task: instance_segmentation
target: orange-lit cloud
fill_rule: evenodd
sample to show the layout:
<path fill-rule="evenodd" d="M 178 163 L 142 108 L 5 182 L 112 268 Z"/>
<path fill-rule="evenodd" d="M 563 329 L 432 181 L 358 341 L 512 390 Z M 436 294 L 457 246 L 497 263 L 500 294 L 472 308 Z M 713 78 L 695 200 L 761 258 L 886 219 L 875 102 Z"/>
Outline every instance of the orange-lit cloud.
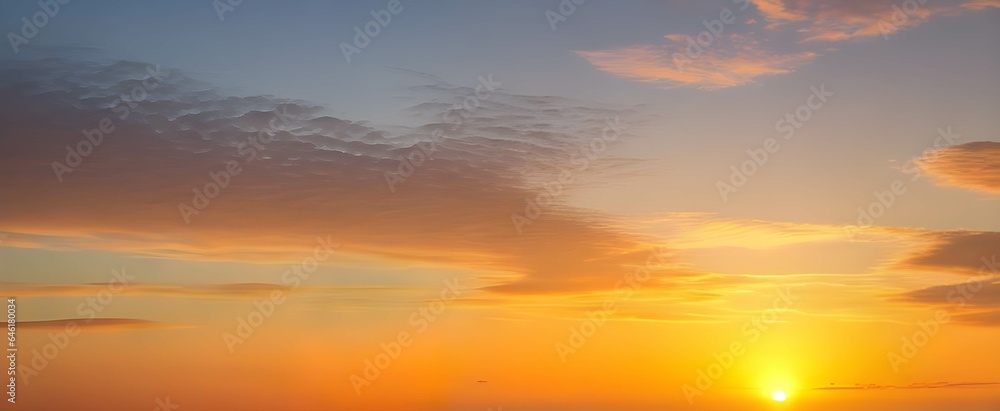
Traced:
<path fill-rule="evenodd" d="M 1000 8 L 1000 0 L 968 0 L 963 3 L 961 7 L 973 10 L 980 10 L 988 8 Z"/>
<path fill-rule="evenodd" d="M 770 29 L 783 29 L 787 27 L 803 36 L 799 41 L 838 41 L 886 36 L 921 25 L 936 15 L 955 15 L 968 11 L 981 10 L 992 7 L 1000 7 L 1000 2 L 993 0 L 958 0 L 938 2 L 903 2 L 895 0 L 847 0 L 825 1 L 793 0 L 754 0 L 754 4 L 765 19 L 772 22 Z"/>
<path fill-rule="evenodd" d="M 757 39 L 740 35 L 729 35 L 717 38 L 710 47 L 698 46 L 695 39 L 684 36 L 667 35 L 665 44 L 654 46 L 638 46 L 602 51 L 580 51 L 576 52 L 597 68 L 622 77 L 641 81 L 657 83 L 670 87 L 687 86 L 707 90 L 713 90 L 747 84 L 762 76 L 791 73 L 817 56 L 812 52 L 783 53 L 765 49 Z"/>
<path fill-rule="evenodd" d="M 917 271 L 971 275 L 986 275 L 1000 271 L 1000 233 L 957 230 L 942 231 L 919 228 L 875 226 L 866 227 L 753 220 L 728 219 L 709 213 L 667 215 L 647 223 L 675 233 L 670 242 L 683 262 L 694 264 L 698 269 L 710 272 L 752 273 L 861 273 Z M 834 262 L 828 261 L 831 254 L 841 256 Z M 723 272 L 708 268 L 728 267 Z"/>
<path fill-rule="evenodd" d="M 805 15 L 799 11 L 793 11 L 781 0 L 752 0 L 752 3 L 756 6 L 759 13 L 766 19 L 770 21 L 785 21 L 787 20 L 794 21 L 807 19 Z"/>
<path fill-rule="evenodd" d="M 1000 143 L 984 141 L 969 143 L 945 148 L 935 151 L 930 155 L 918 162 L 924 171 L 938 179 L 941 184 L 956 186 L 989 193 L 1000 194 Z"/>
<path fill-rule="evenodd" d="M 887 35 L 923 24 L 933 13 L 931 6 L 922 6 L 908 14 L 901 14 L 894 19 L 895 10 L 893 6 L 896 2 L 892 0 L 844 0 L 823 2 L 819 1 L 786 0 L 753 1 L 765 18 L 773 23 L 768 29 L 789 29 L 798 33 L 800 41 L 838 41 Z M 783 23 L 799 22 L 793 28 Z"/>
<path fill-rule="evenodd" d="M 896 0 L 846 0 L 824 1 L 802 0 L 751 0 L 759 17 L 768 23 L 762 32 L 720 23 L 723 32 L 710 35 L 709 31 L 664 35 L 664 43 L 631 45 L 613 49 L 576 51 L 596 68 L 624 78 L 673 86 L 686 86 L 706 90 L 714 90 L 748 84 L 763 76 L 792 73 L 830 49 L 825 43 L 883 37 L 918 26 L 938 15 L 953 15 L 1000 6 L 998 0 L 957 0 L 922 4 L 915 8 Z M 737 8 L 731 10 L 733 14 L 754 13 Z M 745 24 L 752 24 L 757 21 L 751 16 Z"/>

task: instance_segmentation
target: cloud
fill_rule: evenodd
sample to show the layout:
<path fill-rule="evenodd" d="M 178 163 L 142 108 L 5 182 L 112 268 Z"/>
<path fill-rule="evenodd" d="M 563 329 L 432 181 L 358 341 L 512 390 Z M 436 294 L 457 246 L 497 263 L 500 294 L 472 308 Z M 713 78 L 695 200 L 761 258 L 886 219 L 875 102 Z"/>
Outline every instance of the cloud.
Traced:
<path fill-rule="evenodd" d="M 772 23 L 768 28 L 772 30 L 791 30 L 797 33 L 801 42 L 823 41 L 828 42 L 872 38 L 889 35 L 919 26 L 936 15 L 955 15 L 970 11 L 981 10 L 992 7 L 1000 7 L 1000 2 L 993 0 L 949 0 L 934 2 L 926 2 L 891 0 L 844 0 L 822 1 L 798 0 L 752 0 L 763 18 Z"/>
<path fill-rule="evenodd" d="M 174 285 L 132 283 L 117 293 L 124 294 L 147 295 L 158 295 L 195 298 L 258 298 L 267 297 L 274 291 L 291 292 L 291 287 L 276 284 L 256 283 Z M 96 295 L 108 288 L 107 284 L 48 284 L 26 283 L 0 283 L 0 287 L 9 295 L 19 297 L 56 296 L 79 296 Z M 316 289 L 316 287 L 303 287 L 295 291 L 301 292 Z"/>
<path fill-rule="evenodd" d="M 961 7 L 972 10 L 980 10 L 990 8 L 1000 8 L 1000 0 L 969 0 L 962 3 Z"/>
<path fill-rule="evenodd" d="M 1000 326 L 1000 310 L 989 310 L 977 312 L 954 315 L 951 317 L 952 321 L 969 325 L 980 326 Z"/>
<path fill-rule="evenodd" d="M 692 267 L 692 271 L 729 275 L 758 275 L 763 276 L 843 274 L 856 274 L 865 275 L 882 270 L 886 260 L 896 255 L 900 250 L 926 246 L 930 240 L 926 230 L 875 226 L 860 230 L 852 226 L 726 218 L 714 213 L 666 213 L 640 223 L 651 230 L 670 233 L 668 241 L 679 261 Z"/>
<path fill-rule="evenodd" d="M 657 83 L 669 87 L 686 86 L 707 90 L 714 90 L 747 84 L 762 76 L 790 73 L 812 60 L 817 54 L 811 52 L 783 53 L 767 49 L 756 39 L 740 35 L 728 35 L 714 39 L 711 47 L 700 47 L 693 38 L 676 35 L 667 35 L 665 44 L 653 46 L 645 45 L 602 51 L 577 51 L 590 63 L 599 69 L 621 77 L 647 82 Z"/>
<path fill-rule="evenodd" d="M 958 274 L 975 275 L 996 275 L 1000 270 L 1000 266 L 997 259 L 1000 254 L 1000 232 L 944 231 L 929 231 L 920 237 L 928 241 L 929 245 L 909 253 L 900 261 L 896 264 L 898 268 L 913 270 L 936 271 L 945 271 Z"/>
<path fill-rule="evenodd" d="M 961 283 L 935 286 L 909 291 L 897 296 L 896 300 L 904 303 L 940 307 L 949 310 L 949 322 L 978 326 L 1000 326 L 1000 272 L 987 273 L 988 277 L 981 277 Z"/>
<path fill-rule="evenodd" d="M 725 218 L 715 213 L 667 213 L 641 223 L 656 230 L 672 233 L 668 241 L 681 261 L 693 267 L 695 271 L 736 274 L 785 274 L 808 273 L 868 274 L 878 272 L 897 274 L 902 271 L 960 274 L 969 276 L 1000 275 L 1000 232 L 953 230 L 944 231 L 910 227 L 871 226 L 866 227 Z M 851 257 L 830 260 L 830 255 Z"/>
<path fill-rule="evenodd" d="M 964 324 L 986 326 L 1000 326 L 1000 281 L 1000 262 L 997 258 L 1000 253 L 1000 233 L 990 232 L 942 232 L 932 234 L 939 239 L 924 249 L 913 253 L 899 265 L 906 268 L 929 271 L 944 271 L 975 276 L 962 283 L 932 286 L 905 292 L 893 298 L 904 303 L 944 307 L 950 311 L 950 321 Z"/>
<path fill-rule="evenodd" d="M 68 327 L 78 327 L 85 330 L 104 331 L 110 331 L 134 329 L 142 329 L 175 328 L 180 326 L 172 324 L 147 320 L 123 318 L 75 318 L 71 319 L 65 319 L 34 321 L 18 321 L 16 326 L 20 329 L 29 330 L 64 330 Z"/>
<path fill-rule="evenodd" d="M 742 6 L 730 10 L 735 20 L 746 21 L 745 26 L 719 23 L 722 32 L 711 33 L 707 31 L 665 34 L 663 42 L 655 44 L 633 44 L 611 49 L 575 51 L 598 69 L 628 79 L 654 83 L 669 87 L 685 86 L 706 90 L 715 90 L 753 83 L 762 77 L 794 72 L 830 50 L 830 43 L 875 38 L 889 35 L 918 26 L 938 15 L 955 15 L 1000 6 L 998 0 L 950 0 L 923 4 L 911 10 L 909 4 L 919 4 L 914 0 L 837 0 L 825 1 L 803 0 L 749 0 L 757 7 L 745 12 Z M 755 16 L 768 23 L 761 31 L 751 25 L 756 22 Z"/>
<path fill-rule="evenodd" d="M 609 167 L 626 172 L 634 163 L 592 150 L 608 132 L 608 122 L 620 116 L 622 127 L 642 121 L 637 111 L 553 97 L 521 96 L 498 91 L 486 98 L 474 88 L 438 84 L 420 85 L 409 91 L 425 101 L 408 109 L 417 126 L 384 126 L 334 117 L 329 108 L 308 102 L 265 96 L 232 96 L 174 70 L 164 70 L 160 84 L 142 101 L 134 102 L 123 119 L 114 108 L 117 97 L 129 93 L 147 77 L 147 65 L 139 62 L 98 62 L 55 59 L 5 62 L 0 77 L 0 120 L 6 129 L 0 138 L 0 173 L 12 177 L 0 181 L 0 218 L 0 230 L 12 233 L 5 244 L 63 249 L 105 249 L 165 258 L 273 262 L 296 260 L 310 252 L 318 235 L 341 242 L 343 252 L 469 268 L 493 273 L 505 283 L 495 291 L 522 292 L 560 292 L 606 288 L 635 265 L 642 264 L 656 239 L 628 232 L 610 216 L 566 205 L 563 200 L 575 181 L 598 176 Z M 66 163 L 67 149 L 86 141 L 80 130 L 94 130 L 107 117 L 115 127 L 60 184 L 53 170 L 53 162 Z M 241 168 L 187 225 L 178 209 L 206 187 L 232 161 Z M 511 216 L 531 214 L 534 201 L 542 202 L 538 215 L 518 233 Z M 479 96 L 475 112 L 456 108 L 470 96 Z M 408 177 L 391 188 L 386 177 L 399 172 Z M 444 130 L 444 136 L 426 153 L 435 129 Z M 270 141 L 257 147 L 246 142 L 261 133 Z M 419 163 L 410 173 L 400 159 L 407 156 Z M 276 111 L 289 118 L 288 123 L 271 123 Z M 628 138 L 624 131 L 607 145 Z M 672 272 L 666 267 L 656 275 L 668 276 Z"/>
<path fill-rule="evenodd" d="M 764 1 L 758 0 L 754 2 L 766 20 L 773 22 L 769 29 L 774 30 L 788 29 L 794 31 L 800 42 L 825 41 L 840 41 L 874 37 L 891 34 L 914 27 L 926 21 L 933 13 L 930 7 L 921 6 L 909 14 L 898 14 L 892 6 L 899 2 L 895 0 L 846 0 L 830 1 L 770 0 Z M 784 13 L 773 13 L 772 9 L 780 10 Z M 794 22 L 798 24 L 785 24 Z"/>
<path fill-rule="evenodd" d="M 995 194 L 1000 194 L 1000 143 L 996 142 L 980 141 L 949 147 L 934 151 L 931 155 L 919 161 L 919 165 L 924 171 L 937 179 L 940 184 L 960 187 Z"/>
<path fill-rule="evenodd" d="M 762 17 L 769 21 L 797 21 L 806 19 L 805 15 L 799 11 L 794 11 L 790 10 L 783 0 L 752 0 L 753 3 Z"/>
<path fill-rule="evenodd" d="M 1000 277 L 987 278 L 956 284 L 933 286 L 907 292 L 899 296 L 900 300 L 906 302 L 933 305 L 954 305 L 959 302 L 963 305 L 986 307 L 995 307 L 1000 306 Z"/>

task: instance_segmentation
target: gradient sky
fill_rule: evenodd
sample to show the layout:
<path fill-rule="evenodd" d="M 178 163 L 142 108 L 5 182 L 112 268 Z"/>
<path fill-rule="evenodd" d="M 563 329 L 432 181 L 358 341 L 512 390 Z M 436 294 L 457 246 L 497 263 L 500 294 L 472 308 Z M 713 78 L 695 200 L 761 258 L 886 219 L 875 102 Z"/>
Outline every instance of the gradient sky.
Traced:
<path fill-rule="evenodd" d="M 1000 140 L 1000 0 L 889 0 L 531 1 L 400 1 L 396 15 L 385 11 L 391 1 L 172 2 L 74 1 L 59 5 L 34 34 L 24 23 L 51 6 L 29 1 L 0 0 L 0 90 L 0 297 L 17 299 L 18 401 L 0 409 L 166 409 L 329 410 L 886 410 L 996 410 L 1000 403 Z M 374 18 L 371 12 L 392 18 L 349 62 L 341 50 Z M 205 201 L 196 197 L 221 180 L 225 186 Z M 788 394 L 785 403 L 770 399 L 777 389 Z"/>

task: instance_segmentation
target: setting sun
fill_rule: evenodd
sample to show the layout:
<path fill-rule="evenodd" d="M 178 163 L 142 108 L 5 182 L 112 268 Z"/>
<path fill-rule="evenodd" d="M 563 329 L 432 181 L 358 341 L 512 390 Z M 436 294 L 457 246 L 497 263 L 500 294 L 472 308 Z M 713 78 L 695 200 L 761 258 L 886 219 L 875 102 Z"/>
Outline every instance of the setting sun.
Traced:
<path fill-rule="evenodd" d="M 784 402 L 787 398 L 787 396 L 785 392 L 781 390 L 777 390 L 773 392 L 772 397 L 773 400 L 779 402 Z"/>

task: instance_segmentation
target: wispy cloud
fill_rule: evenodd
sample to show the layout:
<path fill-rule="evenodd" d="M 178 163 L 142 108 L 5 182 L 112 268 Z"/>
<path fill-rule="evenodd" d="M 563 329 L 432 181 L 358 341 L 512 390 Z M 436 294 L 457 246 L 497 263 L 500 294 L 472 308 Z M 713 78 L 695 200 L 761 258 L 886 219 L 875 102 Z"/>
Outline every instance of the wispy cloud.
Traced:
<path fill-rule="evenodd" d="M 933 154 L 921 160 L 919 164 L 928 174 L 937 178 L 940 184 L 962 187 L 987 193 L 1000 194 L 1000 143 L 983 141 L 969 143 L 937 150 Z"/>
<path fill-rule="evenodd" d="M 798 34 L 800 42 L 810 42 L 819 41 L 828 42 L 872 38 L 885 36 L 916 27 L 939 15 L 955 15 L 970 11 L 981 10 L 991 7 L 1000 7 L 1000 2 L 993 0 L 950 0 L 934 2 L 904 2 L 896 0 L 844 0 L 824 1 L 802 0 L 752 0 L 763 17 L 773 24 L 767 27 L 773 31 L 791 30 Z"/>
<path fill-rule="evenodd" d="M 602 51 L 580 51 L 576 52 L 597 68 L 621 77 L 660 84 L 669 87 L 685 86 L 708 90 L 713 90 L 747 84 L 762 76 L 790 73 L 812 60 L 817 54 L 810 52 L 784 53 L 767 49 L 757 39 L 741 35 L 726 35 L 715 40 L 715 45 L 689 57 L 687 50 L 689 44 L 686 36 L 668 35 L 664 44 L 636 46 Z"/>
<path fill-rule="evenodd" d="M 956 15 L 1000 6 L 998 0 L 956 0 L 923 4 L 914 9 L 903 9 L 897 0 L 842 0 L 826 1 L 804 0 L 749 0 L 756 6 L 750 10 L 732 13 L 751 13 L 768 23 L 761 31 L 749 25 L 757 19 L 746 19 L 746 26 L 717 24 L 726 33 L 673 33 L 665 35 L 663 42 L 655 44 L 637 44 L 602 50 L 576 51 L 597 69 L 625 78 L 673 87 L 684 86 L 707 90 L 713 90 L 749 84 L 762 77 L 794 72 L 831 49 L 831 44 L 851 40 L 866 40 L 885 36 L 916 27 L 939 15 Z"/>
<path fill-rule="evenodd" d="M 993 327 L 1000 326 L 1000 310 L 987 310 L 975 312 L 959 314 L 952 316 L 952 321 L 974 326 L 980 326 Z"/>
<path fill-rule="evenodd" d="M 805 14 L 800 11 L 792 10 L 781 0 L 751 0 L 763 18 L 769 21 L 797 21 L 806 19 Z"/>
<path fill-rule="evenodd" d="M 949 305 L 954 304 L 951 300 L 958 294 L 959 284 L 950 284 L 923 288 L 907 292 L 901 295 L 900 300 L 908 302 L 933 305 Z M 974 293 L 974 298 L 964 299 L 964 303 L 971 306 L 990 307 L 995 307 L 1000 306 L 1000 277 L 991 280 L 987 279 L 974 286 L 975 290 L 964 291 L 970 287 L 968 286 L 964 287 L 963 292 L 970 293 Z"/>

